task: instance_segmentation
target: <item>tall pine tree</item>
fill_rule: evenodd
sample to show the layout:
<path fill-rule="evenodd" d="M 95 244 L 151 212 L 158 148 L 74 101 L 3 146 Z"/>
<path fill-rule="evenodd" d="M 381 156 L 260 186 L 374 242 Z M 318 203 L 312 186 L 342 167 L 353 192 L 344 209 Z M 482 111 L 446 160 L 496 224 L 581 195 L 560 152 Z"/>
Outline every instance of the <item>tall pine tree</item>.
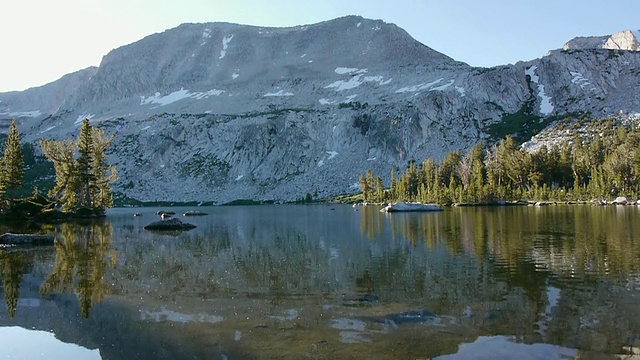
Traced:
<path fill-rule="evenodd" d="M 22 187 L 24 175 L 24 163 L 23 156 L 20 149 L 20 140 L 15 119 L 13 120 L 9 128 L 8 137 L 6 141 L 2 165 L 2 188 L 8 193 L 10 202 L 10 210 L 13 206 L 15 195 L 15 190 Z"/>

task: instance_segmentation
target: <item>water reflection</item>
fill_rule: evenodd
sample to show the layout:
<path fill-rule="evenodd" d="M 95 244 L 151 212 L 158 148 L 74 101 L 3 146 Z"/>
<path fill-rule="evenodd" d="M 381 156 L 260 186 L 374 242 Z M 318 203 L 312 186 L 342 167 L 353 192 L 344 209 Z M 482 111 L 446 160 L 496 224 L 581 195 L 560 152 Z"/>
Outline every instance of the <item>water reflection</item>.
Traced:
<path fill-rule="evenodd" d="M 111 224 L 104 222 L 94 222 L 89 224 L 64 223 L 60 225 L 56 232 L 55 239 L 55 260 L 53 268 L 40 287 L 40 293 L 44 296 L 59 293 L 75 293 L 79 301 L 81 317 L 88 318 L 91 306 L 101 302 L 108 291 L 108 287 L 103 281 L 107 266 L 115 267 L 117 254 L 110 246 L 110 239 L 112 232 Z"/>
<path fill-rule="evenodd" d="M 462 359 L 469 352 L 479 354 L 506 349 L 509 359 L 524 353 L 566 357 L 614 355 L 640 345 L 640 240 L 636 237 L 638 209 L 581 207 L 449 209 L 439 213 L 417 214 L 382 214 L 374 207 L 353 208 L 345 206 L 265 206 L 205 209 L 211 216 L 189 219 L 199 227 L 187 233 L 169 235 L 146 232 L 141 228 L 153 219 L 155 209 L 144 210 L 141 217 L 132 217 L 134 210 L 116 209 L 103 223 L 59 226 L 49 259 L 27 251 L 5 254 L 1 258 L 4 297 L 12 305 L 16 323 L 43 326 L 68 334 L 113 353 L 112 358 L 126 357 L 129 350 L 139 358 L 238 358 L 426 358 L 452 354 Z M 68 302 L 77 310 L 79 302 L 81 317 L 68 311 Z"/>
<path fill-rule="evenodd" d="M 24 272 L 29 268 L 29 265 L 25 255 L 21 252 L 12 252 L 0 250 L 0 266 L 2 285 L 4 290 L 4 294 L 9 316 L 14 319 L 19 296 L 19 289 Z"/>
<path fill-rule="evenodd" d="M 54 334 L 43 331 L 30 330 L 19 327 L 0 327 L 0 337 L 2 340 L 2 347 L 0 353 L 8 355 L 5 358 L 28 359 L 98 359 L 102 359 L 97 349 L 92 350 L 73 344 L 63 342 L 55 338 Z"/>

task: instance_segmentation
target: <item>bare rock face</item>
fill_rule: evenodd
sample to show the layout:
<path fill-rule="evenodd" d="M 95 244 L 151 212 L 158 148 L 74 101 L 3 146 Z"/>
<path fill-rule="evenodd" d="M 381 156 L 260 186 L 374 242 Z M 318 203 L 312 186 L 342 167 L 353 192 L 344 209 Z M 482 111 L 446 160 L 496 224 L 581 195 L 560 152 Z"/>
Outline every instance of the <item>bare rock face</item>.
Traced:
<path fill-rule="evenodd" d="M 388 182 L 391 167 L 402 171 L 410 161 L 432 157 L 439 161 L 449 150 L 470 148 L 479 140 L 490 141 L 506 135 L 499 132 L 502 124 L 527 118 L 526 126 L 537 126 L 544 121 L 588 112 L 596 118 L 624 111 L 640 113 L 640 103 L 633 90 L 640 87 L 640 52 L 607 49 L 592 45 L 602 40 L 581 40 L 564 50 L 554 50 L 542 59 L 491 68 L 473 68 L 426 47 L 393 24 L 351 16 L 317 24 L 285 28 L 266 28 L 223 23 L 185 24 L 111 51 L 97 68 L 88 69 L 48 85 L 22 92 L 0 93 L 0 121 L 17 117 L 23 141 L 35 142 L 42 138 L 66 138 L 77 135 L 77 125 L 85 118 L 115 137 L 107 157 L 118 168 L 119 180 L 113 188 L 121 194 L 143 201 L 170 200 L 174 201 L 293 200 L 314 192 L 321 196 L 359 191 L 358 177 L 369 169 Z"/>
<path fill-rule="evenodd" d="M 617 50 L 640 51 L 640 30 L 633 31 L 631 30 L 624 30 L 612 35 L 592 37 L 578 37 L 573 39 L 566 43 L 563 47 L 564 50 L 605 49 Z"/>

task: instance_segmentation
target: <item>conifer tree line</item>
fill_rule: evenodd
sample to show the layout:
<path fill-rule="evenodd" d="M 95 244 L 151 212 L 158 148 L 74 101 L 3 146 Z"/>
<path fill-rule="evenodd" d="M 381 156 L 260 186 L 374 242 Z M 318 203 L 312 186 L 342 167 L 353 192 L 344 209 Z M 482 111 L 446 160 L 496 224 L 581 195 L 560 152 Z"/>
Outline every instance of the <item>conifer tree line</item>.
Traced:
<path fill-rule="evenodd" d="M 63 212 L 76 212 L 81 209 L 86 209 L 96 214 L 100 214 L 113 205 L 113 195 L 109 184 L 115 181 L 117 175 L 116 167 L 107 165 L 105 151 L 114 136 L 106 136 L 103 131 L 90 125 L 89 120 L 85 118 L 80 127 L 79 134 L 75 142 L 71 139 L 58 141 L 41 139 L 40 143 L 44 156 L 53 163 L 55 172 L 55 186 L 47 193 L 61 208 Z M 24 176 L 24 161 L 20 146 L 20 139 L 15 119 L 10 126 L 2 158 L 0 158 L 0 193 L 2 200 L 0 210 L 4 213 L 10 212 L 14 208 L 15 191 L 22 188 Z M 33 194 L 37 194 L 36 188 Z"/>
<path fill-rule="evenodd" d="M 510 135 L 490 147 L 480 141 L 464 155 L 458 150 L 450 152 L 438 163 L 429 157 L 420 164 L 410 161 L 406 170 L 397 176 L 395 170 L 391 169 L 390 186 L 383 189 L 382 179 L 369 170 L 359 178 L 363 201 L 370 202 L 410 201 L 432 202 L 443 205 L 458 203 L 491 203 L 501 200 L 510 201 L 524 199 L 543 201 L 551 200 L 562 201 L 588 201 L 594 199 L 607 199 L 623 196 L 639 197 L 640 191 L 640 129 L 623 125 L 615 126 L 616 119 L 601 120 L 604 125 L 599 133 L 594 136 L 581 136 L 577 131 L 572 140 L 548 147 L 543 144 L 538 151 L 531 153 L 520 148 Z"/>

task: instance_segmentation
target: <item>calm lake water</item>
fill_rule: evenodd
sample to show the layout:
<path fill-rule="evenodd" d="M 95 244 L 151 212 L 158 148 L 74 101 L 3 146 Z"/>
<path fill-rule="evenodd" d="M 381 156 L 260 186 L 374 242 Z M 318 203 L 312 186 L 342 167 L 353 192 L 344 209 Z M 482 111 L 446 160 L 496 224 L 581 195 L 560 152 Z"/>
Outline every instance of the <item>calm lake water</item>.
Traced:
<path fill-rule="evenodd" d="M 436 213 L 380 213 L 377 207 L 353 207 L 344 205 L 266 206 L 196 208 L 210 215 L 182 218 L 181 213 L 194 208 L 172 208 L 176 216 L 198 227 L 183 233 L 160 233 L 143 230 L 143 226 L 159 219 L 154 208 L 109 210 L 106 220 L 81 224 L 63 224 L 37 230 L 56 234 L 56 247 L 0 249 L 0 292 L 5 300 L 0 306 L 0 358 L 159 359 L 586 359 L 630 358 L 640 347 L 640 209 L 633 207 L 597 207 L 584 205 L 535 207 L 455 208 Z"/>

